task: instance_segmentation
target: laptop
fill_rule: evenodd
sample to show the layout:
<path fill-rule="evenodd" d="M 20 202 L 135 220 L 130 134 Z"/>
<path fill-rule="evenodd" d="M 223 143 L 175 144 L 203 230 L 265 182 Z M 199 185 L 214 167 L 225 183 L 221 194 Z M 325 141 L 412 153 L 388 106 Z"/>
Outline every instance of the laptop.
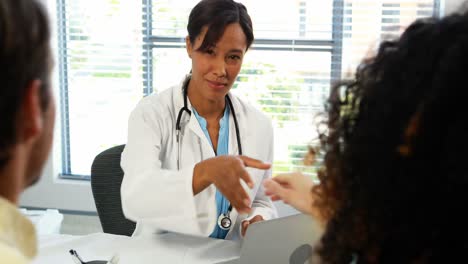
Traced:
<path fill-rule="evenodd" d="M 314 251 L 313 247 L 321 237 L 322 232 L 317 223 L 312 217 L 304 214 L 294 215 L 267 221 L 258 222 L 249 226 L 241 247 L 240 258 L 219 263 L 217 264 L 273 264 L 278 263 L 303 264 L 310 259 Z"/>

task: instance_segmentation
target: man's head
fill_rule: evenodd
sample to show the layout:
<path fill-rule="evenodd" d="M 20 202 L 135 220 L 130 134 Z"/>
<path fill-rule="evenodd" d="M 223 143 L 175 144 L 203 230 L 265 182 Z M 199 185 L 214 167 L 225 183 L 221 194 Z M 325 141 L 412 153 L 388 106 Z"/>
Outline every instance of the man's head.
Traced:
<path fill-rule="evenodd" d="M 16 187 L 19 191 L 37 180 L 50 150 L 52 139 L 55 111 L 50 82 L 50 73 L 52 65 L 52 60 L 49 40 L 50 36 L 49 25 L 46 13 L 40 4 L 34 0 L 1 0 L 0 5 L 0 183 L 11 182 L 11 177 L 15 176 Z M 0 186 L 0 196 L 5 196 L 3 192 L 4 187 Z"/>

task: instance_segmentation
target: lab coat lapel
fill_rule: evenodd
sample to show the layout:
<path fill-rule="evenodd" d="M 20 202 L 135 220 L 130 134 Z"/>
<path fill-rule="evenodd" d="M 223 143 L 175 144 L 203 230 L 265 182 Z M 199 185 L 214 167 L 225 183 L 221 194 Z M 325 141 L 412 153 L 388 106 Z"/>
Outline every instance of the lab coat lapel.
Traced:
<path fill-rule="evenodd" d="M 180 111 L 183 107 L 184 106 L 183 97 L 182 87 L 187 76 L 176 86 L 174 87 L 173 88 L 172 94 L 174 119 L 174 125 L 177 121 L 177 118 Z M 181 119 L 181 127 L 184 127 L 185 125 L 188 121 L 190 117 L 185 111 Z M 187 103 L 190 104 L 189 100 Z M 184 129 L 182 129 L 183 133 Z"/>
<path fill-rule="evenodd" d="M 188 127 L 191 132 L 196 136 L 199 138 L 204 154 L 205 158 L 207 154 L 208 156 L 207 158 L 216 156 L 215 155 L 214 151 L 211 146 L 211 145 L 203 131 L 197 119 L 194 114 L 192 114 L 189 121 L 188 122 Z"/>
<path fill-rule="evenodd" d="M 208 140 L 202 130 L 199 123 L 194 114 L 190 115 L 184 114 L 181 120 L 181 130 L 185 139 L 190 140 L 191 135 L 197 137 L 197 142 L 200 142 L 201 148 L 202 153 L 201 154 L 202 158 L 206 159 L 214 156 L 215 154 Z M 183 84 L 185 80 L 188 76 L 186 76 L 179 85 L 174 88 L 173 95 L 173 101 L 175 117 L 175 121 L 177 119 L 177 115 L 184 105 L 184 101 L 182 89 Z M 187 105 L 188 109 L 192 110 L 191 101 L 187 98 Z M 195 142 L 189 142 L 193 144 L 182 144 L 184 147 L 193 146 Z"/>
<path fill-rule="evenodd" d="M 229 151 L 228 149 L 229 154 L 236 155 L 240 155 L 237 143 L 236 132 L 235 127 L 235 123 L 233 118 L 232 111 L 230 111 L 229 120 Z M 239 116 L 237 114 L 236 112 L 236 116 Z M 242 146 L 242 142 L 241 140 L 241 144 Z M 239 119 L 238 117 L 236 118 Z"/>
<path fill-rule="evenodd" d="M 215 156 L 215 153 L 211 145 L 203 131 L 195 115 L 193 112 L 190 100 L 187 97 L 187 101 L 188 107 L 192 112 L 192 115 L 191 115 L 187 125 L 189 130 L 190 131 L 197 137 L 198 137 L 199 142 L 200 142 L 203 153 L 203 158 L 205 159 L 210 158 Z"/>
<path fill-rule="evenodd" d="M 232 106 L 236 115 L 240 137 L 240 141 L 243 153 L 243 155 L 247 156 L 252 155 L 248 149 L 248 145 L 250 138 L 254 134 L 250 131 L 254 128 L 249 129 L 249 125 L 247 121 L 247 114 L 244 107 L 241 104 L 238 98 L 231 93 L 228 94 L 232 102 Z M 229 125 L 229 153 L 233 155 L 240 155 L 237 142 L 235 124 L 233 116 L 233 112 L 231 108 L 230 114 Z M 241 215 L 240 218 L 237 210 L 233 208 L 231 212 L 230 216 L 233 222 L 233 226 L 230 231 L 226 237 L 228 239 L 239 239 L 240 225 L 242 220 L 246 218 L 247 215 Z M 252 200 L 254 195 L 253 196 L 252 190 L 248 190 L 249 195 Z"/>
<path fill-rule="evenodd" d="M 229 93 L 229 96 L 232 102 L 233 107 L 236 115 L 240 137 L 240 141 L 243 152 L 243 155 L 248 155 L 246 152 L 246 140 L 250 137 L 251 133 L 248 128 L 246 113 L 245 114 L 244 109 L 240 104 L 238 98 Z M 236 129 L 232 110 L 231 108 L 229 119 L 229 153 L 233 155 L 240 155 L 237 141 Z"/>

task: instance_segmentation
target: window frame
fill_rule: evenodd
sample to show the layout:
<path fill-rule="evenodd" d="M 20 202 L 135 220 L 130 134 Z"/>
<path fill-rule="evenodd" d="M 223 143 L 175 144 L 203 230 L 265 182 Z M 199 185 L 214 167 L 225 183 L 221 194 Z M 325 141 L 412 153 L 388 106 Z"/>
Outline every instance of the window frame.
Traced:
<path fill-rule="evenodd" d="M 53 74 L 54 86 L 54 93 L 57 101 L 61 112 L 56 115 L 57 120 L 55 130 L 55 135 L 53 148 L 50 157 L 44 167 L 43 175 L 38 183 L 34 186 L 27 189 L 20 198 L 20 205 L 35 208 L 54 208 L 77 212 L 92 213 L 96 212 L 89 179 L 86 175 L 77 175 L 67 174 L 63 168 L 65 162 L 70 168 L 70 154 L 62 143 L 70 140 L 69 135 L 69 131 L 64 131 L 63 127 L 68 127 L 63 118 L 59 118 L 65 113 L 61 113 L 69 106 L 62 106 L 62 100 L 68 96 L 67 91 L 63 91 L 62 87 L 66 87 L 67 77 L 63 75 L 68 70 L 64 67 L 59 64 L 66 65 L 66 54 L 59 54 L 58 47 L 64 44 L 59 41 L 65 41 L 67 37 L 59 36 L 60 24 L 64 17 L 59 16 L 64 14 L 65 0 L 38 0 L 45 5 L 49 13 L 52 36 L 52 44 L 55 57 L 57 61 Z M 335 0 L 333 3 L 335 12 L 340 6 L 343 13 L 337 11 L 341 18 L 334 22 L 332 39 L 338 39 L 341 35 L 341 41 L 335 42 L 332 51 L 332 64 L 342 65 L 342 39 L 345 32 L 341 31 L 339 25 L 343 23 L 345 1 L 341 0 Z M 464 0 L 436 0 L 434 3 L 434 9 L 437 15 L 453 12 Z M 341 71 L 333 71 L 331 81 L 341 79 Z M 152 64 L 146 64 L 151 65 L 144 69 L 143 74 L 147 72 L 151 73 L 148 78 L 152 77 Z M 149 78 L 146 87 L 149 87 L 153 80 Z M 146 55 L 152 58 L 152 51 L 149 51 Z M 144 90 L 144 93 L 149 93 L 149 90 Z M 148 57 L 146 57 L 146 63 L 148 63 Z M 149 15 L 146 19 L 151 19 Z M 144 2 L 149 0 L 141 0 Z M 340 69 L 343 67 L 335 67 Z"/>

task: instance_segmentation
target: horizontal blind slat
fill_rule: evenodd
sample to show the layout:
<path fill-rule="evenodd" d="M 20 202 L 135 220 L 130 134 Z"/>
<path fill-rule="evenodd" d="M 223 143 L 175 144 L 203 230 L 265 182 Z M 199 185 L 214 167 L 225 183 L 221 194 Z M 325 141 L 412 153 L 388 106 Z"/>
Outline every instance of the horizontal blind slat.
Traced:
<path fill-rule="evenodd" d="M 294 2 L 274 0 L 240 0 L 247 8 L 252 18 L 256 40 L 245 58 L 242 69 L 232 91 L 246 98 L 272 118 L 278 142 L 275 165 L 276 170 L 305 169 L 301 164 L 301 157 L 307 150 L 306 146 L 316 139 L 314 116 L 323 111 L 323 105 L 328 94 L 333 70 L 352 76 L 352 70 L 366 54 L 372 54 L 381 40 L 396 37 L 413 19 L 431 16 L 438 5 L 438 0 L 402 0 L 398 1 L 370 0 L 299 0 Z M 155 91 L 160 91 L 175 83 L 191 68 L 185 50 L 186 26 L 190 10 L 199 0 L 153 0 L 148 7 L 140 1 L 120 0 L 59 0 L 65 3 L 63 16 L 65 29 L 60 31 L 66 43 L 58 48 L 68 78 L 60 85 L 71 91 L 62 103 L 70 105 L 69 117 L 71 137 L 64 140 L 71 152 L 72 172 L 78 175 L 87 175 L 91 153 L 110 145 L 125 133 L 115 133 L 115 131 L 126 131 L 126 122 L 116 120 L 103 131 L 99 142 L 81 146 L 73 129 L 88 124 L 100 123 L 95 117 L 82 111 L 92 108 L 104 112 L 116 102 L 122 116 L 126 115 L 143 95 L 141 87 L 153 87 Z M 127 108 L 120 106 L 127 101 L 131 102 Z M 146 70 L 152 71 L 152 80 Z M 149 6 L 151 14 L 145 13 Z M 88 96 L 91 91 L 96 98 Z M 332 38 L 342 36 L 339 40 Z M 145 22 L 150 17 L 152 21 Z"/>

